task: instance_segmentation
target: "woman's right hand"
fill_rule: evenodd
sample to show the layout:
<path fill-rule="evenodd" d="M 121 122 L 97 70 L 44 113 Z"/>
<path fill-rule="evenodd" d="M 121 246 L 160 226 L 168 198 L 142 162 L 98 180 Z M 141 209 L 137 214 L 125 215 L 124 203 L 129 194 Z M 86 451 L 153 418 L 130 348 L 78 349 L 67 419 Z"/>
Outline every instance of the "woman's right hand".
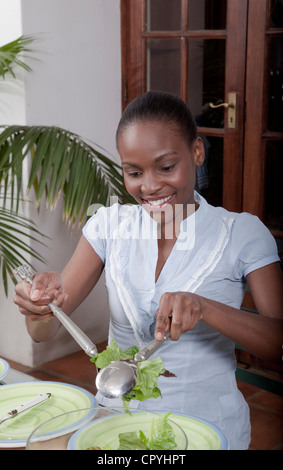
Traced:
<path fill-rule="evenodd" d="M 61 308 L 66 298 L 62 286 L 62 281 L 60 275 L 55 272 L 44 272 L 35 274 L 32 285 L 25 281 L 22 281 L 16 285 L 15 292 L 14 303 L 19 307 L 19 311 L 24 315 L 25 315 L 31 320 L 46 320 L 53 317 L 53 314 L 48 305 L 51 302 Z"/>

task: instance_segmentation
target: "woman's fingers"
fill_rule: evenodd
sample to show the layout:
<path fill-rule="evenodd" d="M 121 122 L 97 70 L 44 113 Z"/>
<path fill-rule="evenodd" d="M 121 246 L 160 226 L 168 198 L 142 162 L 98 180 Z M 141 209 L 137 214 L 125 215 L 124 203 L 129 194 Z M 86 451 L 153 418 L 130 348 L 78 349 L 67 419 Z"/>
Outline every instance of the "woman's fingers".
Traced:
<path fill-rule="evenodd" d="M 66 298 L 66 296 L 61 286 L 61 279 L 58 273 L 39 273 L 34 276 L 32 285 L 31 285 L 25 281 L 23 281 L 16 285 L 15 290 L 14 303 L 18 306 L 21 313 L 25 315 L 31 315 L 33 320 L 43 316 L 47 319 L 53 315 L 48 304 L 53 303 L 61 308 Z"/>
<path fill-rule="evenodd" d="M 166 293 L 162 295 L 156 315 L 155 338 L 158 340 L 162 340 L 166 331 L 170 328 L 170 338 L 173 340 L 178 340 L 181 334 L 192 329 L 202 317 L 201 310 L 201 298 L 197 295 L 184 292 L 174 292 L 172 293 Z"/>

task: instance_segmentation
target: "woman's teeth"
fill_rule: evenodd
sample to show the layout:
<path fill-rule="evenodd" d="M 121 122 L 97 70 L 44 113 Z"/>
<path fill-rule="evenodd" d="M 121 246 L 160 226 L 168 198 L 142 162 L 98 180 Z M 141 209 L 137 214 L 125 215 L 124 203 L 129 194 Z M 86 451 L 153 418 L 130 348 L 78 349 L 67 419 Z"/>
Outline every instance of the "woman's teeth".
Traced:
<path fill-rule="evenodd" d="M 147 203 L 154 206 L 159 206 L 170 200 L 172 196 L 173 195 L 169 196 L 168 197 L 157 200 L 146 200 Z"/>

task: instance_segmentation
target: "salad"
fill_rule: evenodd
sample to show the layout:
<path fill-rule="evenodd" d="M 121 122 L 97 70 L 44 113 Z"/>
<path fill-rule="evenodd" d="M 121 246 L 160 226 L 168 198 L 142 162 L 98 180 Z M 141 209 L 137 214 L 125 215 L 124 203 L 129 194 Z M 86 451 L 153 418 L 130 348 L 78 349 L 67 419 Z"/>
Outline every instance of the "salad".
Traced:
<path fill-rule="evenodd" d="M 139 432 L 125 432 L 119 434 L 119 446 L 117 450 L 173 450 L 177 449 L 175 434 L 173 429 L 168 419 L 170 412 L 151 419 L 150 428 L 147 437 L 141 429 Z M 86 450 L 116 450 L 105 444 L 102 448 L 95 446 L 89 448 Z"/>
<path fill-rule="evenodd" d="M 158 358 L 150 359 L 136 363 L 137 365 L 137 382 L 134 388 L 126 395 L 122 399 L 124 406 L 128 407 L 131 400 L 136 400 L 143 401 L 152 398 L 157 398 L 161 396 L 161 392 L 157 385 L 157 380 L 160 375 L 166 375 L 175 376 L 164 369 L 163 360 L 159 357 Z M 115 339 L 113 338 L 110 343 L 103 352 L 99 353 L 94 357 L 89 360 L 95 363 L 98 369 L 102 369 L 108 365 L 113 361 L 122 360 L 133 360 L 136 353 L 139 352 L 139 348 L 135 346 L 130 347 L 123 351 L 118 345 Z"/>

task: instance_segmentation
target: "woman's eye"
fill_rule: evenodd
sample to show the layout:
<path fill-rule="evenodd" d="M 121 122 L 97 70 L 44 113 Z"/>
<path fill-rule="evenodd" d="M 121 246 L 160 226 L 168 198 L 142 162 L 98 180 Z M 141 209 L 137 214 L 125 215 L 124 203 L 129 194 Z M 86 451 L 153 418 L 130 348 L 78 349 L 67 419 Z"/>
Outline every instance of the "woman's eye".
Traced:
<path fill-rule="evenodd" d="M 175 164 L 170 164 L 172 165 L 169 165 L 162 167 L 162 171 L 164 172 L 168 172 L 172 171 L 175 166 Z"/>
<path fill-rule="evenodd" d="M 135 178 L 141 175 L 141 172 L 135 171 L 133 172 L 127 172 L 127 176 Z"/>

